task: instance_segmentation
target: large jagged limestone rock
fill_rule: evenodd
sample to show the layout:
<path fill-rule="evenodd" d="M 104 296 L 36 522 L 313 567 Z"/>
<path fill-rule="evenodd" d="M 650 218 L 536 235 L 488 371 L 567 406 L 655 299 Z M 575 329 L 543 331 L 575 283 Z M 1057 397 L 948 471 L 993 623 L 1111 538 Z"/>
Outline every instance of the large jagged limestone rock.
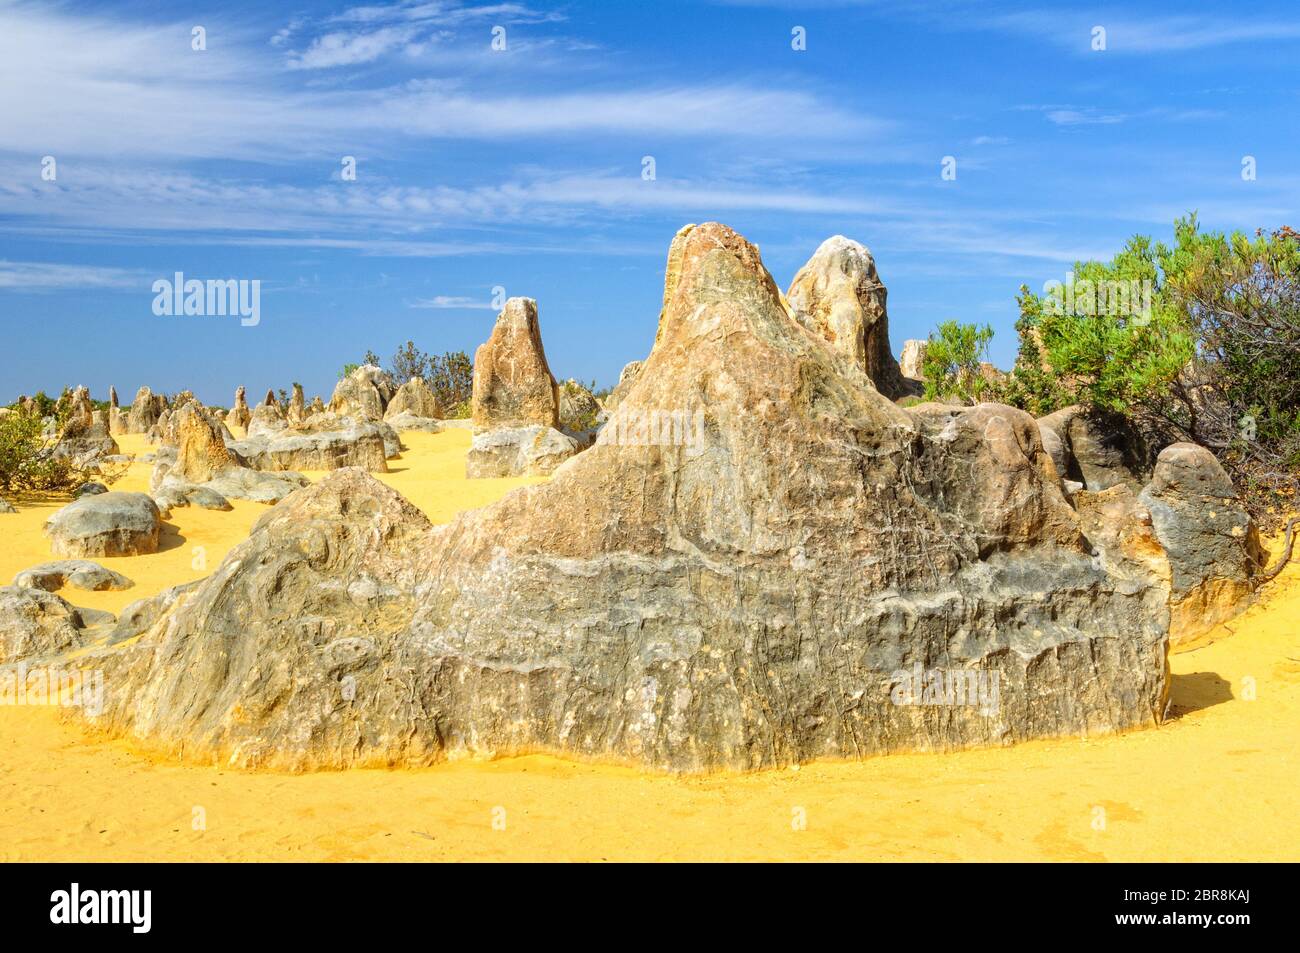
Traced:
<path fill-rule="evenodd" d="M 171 472 L 181 479 L 194 484 L 203 484 L 213 479 L 216 474 L 236 464 L 236 460 L 228 450 L 221 422 L 204 408 L 194 403 L 189 403 L 178 411 L 173 422 L 174 444 L 179 450 Z"/>
<path fill-rule="evenodd" d="M 494 429 L 536 426 L 555 428 L 559 425 L 557 384 L 550 370 L 542 345 L 536 300 L 516 297 L 509 299 L 498 316 L 489 340 L 479 347 L 475 355 L 472 398 L 472 419 L 476 433 Z"/>
<path fill-rule="evenodd" d="M 612 413 L 635 384 L 644 365 L 644 361 L 633 361 L 625 365 L 620 374 L 619 381 L 604 402 L 604 406 L 607 411 Z"/>
<path fill-rule="evenodd" d="M 1172 571 L 1170 639 L 1172 645 L 1186 645 L 1243 610 L 1253 598 L 1255 578 L 1265 560 L 1257 529 L 1241 504 L 1230 479 L 1210 450 L 1191 443 L 1175 443 L 1160 452 L 1151 481 L 1141 492 L 1138 498 L 1150 511 L 1155 533 L 1168 556 Z"/>
<path fill-rule="evenodd" d="M 396 391 L 390 376 L 376 365 L 362 365 L 337 384 L 327 410 L 337 415 L 352 417 L 359 420 L 382 421 L 386 407 Z"/>
<path fill-rule="evenodd" d="M 21 571 L 12 582 L 14 586 L 22 588 L 33 588 L 49 591 L 55 591 L 66 586 L 89 591 L 124 590 L 135 585 L 132 580 L 95 562 L 87 560 L 64 560 L 44 563 Z"/>
<path fill-rule="evenodd" d="M 904 380 L 890 347 L 886 301 L 887 293 L 870 252 L 861 244 L 840 235 L 826 240 L 795 276 L 786 294 L 786 299 L 797 321 L 856 363 L 882 394 L 892 399 L 919 394 L 909 382 Z"/>
<path fill-rule="evenodd" d="M 284 430 L 288 425 L 286 418 L 273 394 L 268 392 L 267 398 L 252 411 L 249 422 L 245 429 L 247 438 L 269 437 L 280 431 Z"/>
<path fill-rule="evenodd" d="M 252 413 L 247 403 L 245 386 L 241 385 L 236 389 L 234 405 L 227 414 L 225 422 L 228 429 L 234 432 L 246 432 L 251 421 Z"/>
<path fill-rule="evenodd" d="M 372 472 L 387 472 L 387 458 L 396 454 L 397 435 L 383 423 L 328 413 L 310 416 L 298 425 L 274 431 L 268 435 L 234 442 L 230 445 L 248 467 L 261 471 L 332 470 L 350 466 L 357 466 Z"/>
<path fill-rule="evenodd" d="M 558 393 L 559 400 L 558 413 L 560 424 L 563 429 L 574 434 L 594 433 L 605 418 L 606 414 L 598 401 L 588 388 L 574 379 L 568 379 L 559 386 Z"/>
<path fill-rule="evenodd" d="M 578 441 L 559 431 L 559 392 L 543 350 L 536 301 L 526 298 L 510 298 L 498 316 L 490 339 L 479 348 L 475 355 L 472 400 L 473 445 L 467 456 L 467 477 L 476 478 L 550 474 L 562 461 L 580 450 Z"/>
<path fill-rule="evenodd" d="M 50 657 L 79 648 L 88 641 L 86 631 L 90 621 L 81 611 L 57 595 L 38 588 L 7 586 L 0 588 L 0 665 L 8 665 L 30 659 Z"/>
<path fill-rule="evenodd" d="M 154 501 L 144 493 L 116 491 L 102 494 L 84 496 L 55 512 L 45 523 L 43 531 L 50 539 L 53 555 L 73 558 L 146 555 L 157 551 L 161 529 L 161 515 Z"/>
<path fill-rule="evenodd" d="M 120 448 L 110 433 L 106 415 L 93 409 L 88 390 L 83 386 L 75 389 L 70 397 L 68 415 L 59 439 L 53 450 L 54 456 L 71 460 L 82 466 L 92 465 L 104 457 L 119 454 Z"/>
<path fill-rule="evenodd" d="M 193 760 L 289 769 L 427 763 L 451 756 L 546 750 L 620 759 L 671 770 L 754 769 L 810 760 L 1119 731 L 1159 720 L 1166 704 L 1167 585 L 1141 561 L 1094 552 L 1027 415 L 1007 407 L 930 408 L 913 416 L 878 393 L 857 364 L 794 321 L 753 246 L 724 226 L 706 223 L 678 235 L 658 338 L 639 381 L 612 419 L 669 407 L 703 419 L 692 444 L 601 442 L 558 467 L 553 478 L 436 527 L 387 487 L 357 469 L 338 470 L 268 513 L 213 574 L 180 599 L 132 614 L 142 621 L 118 647 L 87 652 L 80 664 L 105 669 L 106 707 L 96 725 Z"/>
<path fill-rule="evenodd" d="M 383 419 L 391 424 L 394 419 L 404 415 L 415 418 L 440 419 L 444 416 L 444 411 L 434 394 L 422 378 L 413 377 L 400 387 L 384 412 Z"/>
<path fill-rule="evenodd" d="M 1101 491 L 1122 483 L 1138 492 L 1151 474 L 1150 454 L 1146 439 L 1135 426 L 1121 419 L 1091 414 L 1081 405 L 1072 405 L 1040 418 L 1037 424 L 1063 480 L 1077 481 L 1090 491 Z"/>
<path fill-rule="evenodd" d="M 919 382 L 924 381 L 924 364 L 929 341 L 918 339 L 907 339 L 904 343 L 899 362 L 900 372 L 904 377 Z"/>
<path fill-rule="evenodd" d="M 292 386 L 292 391 L 288 409 L 286 413 L 287 421 L 291 428 L 302 424 L 307 417 L 304 391 L 300 383 L 294 382 Z"/>
<path fill-rule="evenodd" d="M 155 426 L 167 407 L 166 398 L 160 394 L 153 394 L 148 386 L 142 386 L 137 393 L 127 416 L 126 429 L 127 434 L 146 434 Z"/>
<path fill-rule="evenodd" d="M 533 425 L 528 427 L 494 429 L 474 436 L 471 447 L 466 456 L 467 478 L 500 478 L 524 475 L 542 476 L 551 474 L 561 464 L 580 450 L 580 444 L 576 439 L 555 429 Z"/>
<path fill-rule="evenodd" d="M 256 466 L 240 449 L 259 444 L 255 441 L 235 442 L 216 414 L 197 402 L 190 402 L 177 411 L 174 428 L 174 444 L 166 444 L 158 451 L 151 479 L 151 493 L 160 510 L 168 511 L 179 506 L 193 505 L 216 510 L 230 510 L 229 499 L 243 499 L 266 503 L 276 503 L 310 481 L 295 472 L 271 474 L 258 471 L 277 469 L 273 466 Z"/>

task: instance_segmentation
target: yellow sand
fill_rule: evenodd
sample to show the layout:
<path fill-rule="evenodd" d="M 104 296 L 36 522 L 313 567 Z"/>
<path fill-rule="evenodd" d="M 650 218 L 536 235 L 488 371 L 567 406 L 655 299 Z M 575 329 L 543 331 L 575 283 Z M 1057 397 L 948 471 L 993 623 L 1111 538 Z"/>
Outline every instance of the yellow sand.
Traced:
<path fill-rule="evenodd" d="M 1300 633 L 1300 568 L 1292 566 L 1255 607 L 1220 631 L 1218 641 L 1172 657 L 1175 717 L 1160 728 L 1089 740 L 1063 740 L 943 755 L 908 755 L 750 775 L 679 779 L 545 757 L 463 762 L 417 771 L 360 771 L 294 776 L 186 767 L 142 756 L 121 742 L 88 741 L 52 709 L 0 707 L 0 857 L 9 860 L 647 860 L 692 859 L 1060 860 L 1300 860 Z M 409 451 L 386 479 L 437 521 L 496 498 L 521 481 L 464 481 L 466 432 L 406 435 Z M 111 608 L 200 573 L 190 567 L 192 545 L 205 545 L 210 567 L 244 535 L 263 507 L 244 504 L 231 513 L 175 510 L 181 543 L 156 556 L 107 561 L 140 584 L 128 594 L 63 592 L 76 603 Z M 44 516 L 26 512 L 8 519 L 0 580 L 49 556 L 38 528 Z M 120 486 L 139 489 L 148 472 L 141 468 Z"/>

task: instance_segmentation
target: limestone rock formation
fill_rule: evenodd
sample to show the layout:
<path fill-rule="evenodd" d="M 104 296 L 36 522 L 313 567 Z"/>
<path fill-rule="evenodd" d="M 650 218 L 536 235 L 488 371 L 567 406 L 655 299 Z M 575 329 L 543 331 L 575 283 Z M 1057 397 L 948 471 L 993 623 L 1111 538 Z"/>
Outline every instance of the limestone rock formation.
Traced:
<path fill-rule="evenodd" d="M 88 390 L 84 387 L 77 387 L 70 397 L 69 412 L 63 430 L 53 451 L 55 456 L 75 461 L 79 466 L 86 466 L 96 463 L 104 457 L 119 454 L 120 448 L 110 433 L 106 415 L 93 409 Z"/>
<path fill-rule="evenodd" d="M 826 240 L 795 276 L 785 296 L 796 320 L 858 365 L 881 393 L 892 399 L 919 394 L 903 377 L 890 348 L 886 302 L 887 293 L 870 252 L 861 244 L 839 235 Z"/>
<path fill-rule="evenodd" d="M 904 377 L 919 382 L 924 380 L 923 366 L 929 341 L 916 339 L 907 339 L 904 343 L 899 363 L 900 372 Z"/>
<path fill-rule="evenodd" d="M 130 434 L 147 434 L 156 424 L 167 407 L 166 399 L 162 394 L 154 395 L 148 386 L 143 386 L 138 390 L 127 417 L 126 432 Z"/>
<path fill-rule="evenodd" d="M 236 389 L 234 405 L 227 414 L 225 422 L 228 429 L 234 432 L 246 432 L 251 421 L 252 414 L 246 400 L 246 388 L 241 385 Z"/>
<path fill-rule="evenodd" d="M 612 413 L 635 384 L 644 365 L 644 361 L 631 361 L 621 371 L 619 381 L 604 402 L 605 409 Z"/>
<path fill-rule="evenodd" d="M 0 588 L 0 665 L 8 665 L 30 659 L 53 656 L 81 647 L 87 640 L 86 629 L 90 621 L 75 607 L 60 597 L 38 588 L 9 586 Z"/>
<path fill-rule="evenodd" d="M 247 438 L 268 437 L 286 428 L 288 423 L 277 401 L 268 393 L 269 400 L 264 401 L 252 411 L 249 422 L 245 429 Z"/>
<path fill-rule="evenodd" d="M 72 558 L 141 555 L 157 552 L 161 528 L 161 517 L 155 502 L 145 493 L 115 491 L 104 494 L 84 496 L 57 511 L 46 521 L 43 531 L 50 539 L 54 555 Z"/>
<path fill-rule="evenodd" d="M 559 419 L 561 427 L 572 434 L 594 433 L 606 417 L 606 413 L 589 389 L 575 379 L 568 379 L 559 386 Z"/>
<path fill-rule="evenodd" d="M 66 586 L 89 591 L 123 590 L 134 586 L 132 580 L 95 562 L 87 560 L 65 560 L 40 564 L 20 572 L 13 581 L 14 587 L 39 589 L 53 592 Z"/>
<path fill-rule="evenodd" d="M 376 365 L 362 365 L 337 384 L 327 410 L 339 416 L 347 416 L 362 420 L 377 421 L 382 420 L 389 401 L 394 397 L 395 389 L 390 376 Z"/>
<path fill-rule="evenodd" d="M 384 420 L 392 424 L 394 419 L 403 415 L 416 418 L 441 419 L 445 413 L 432 391 L 421 377 L 413 377 L 402 385 L 388 404 L 383 416 Z"/>
<path fill-rule="evenodd" d="M 498 316 L 489 340 L 480 346 L 475 356 L 472 401 L 473 445 L 467 457 L 467 474 L 470 478 L 550 473 L 564 458 L 578 452 L 579 442 L 559 432 L 559 393 L 542 346 L 536 301 L 526 298 L 510 298 Z"/>
<path fill-rule="evenodd" d="M 263 474 L 257 470 L 287 469 L 271 465 L 257 466 L 239 448 L 262 448 L 268 441 L 233 441 L 228 439 L 228 432 L 216 415 L 197 402 L 191 402 L 177 412 L 175 429 L 176 445 L 163 447 L 157 454 L 151 484 L 155 502 L 163 510 L 194 504 L 207 509 L 229 510 L 229 499 L 245 499 L 268 503 L 277 502 L 309 482 L 298 473 Z"/>
<path fill-rule="evenodd" d="M 1229 477 L 1211 452 L 1193 443 L 1175 443 L 1160 452 L 1151 481 L 1138 496 L 1150 512 L 1155 532 L 1168 556 L 1172 570 L 1170 644 L 1187 643 L 1246 608 L 1253 595 L 1255 577 L 1265 560 L 1256 527 L 1240 503 Z"/>
<path fill-rule="evenodd" d="M 17 512 L 12 505 L 2 498 L 0 498 L 0 514 L 14 514 Z"/>
<path fill-rule="evenodd" d="M 292 384 L 292 392 L 286 415 L 289 426 L 293 427 L 301 424 L 306 419 L 306 406 L 302 385 L 296 382 Z"/>
<path fill-rule="evenodd" d="M 234 442 L 231 446 L 246 466 L 262 471 L 332 470 L 347 466 L 358 466 L 373 472 L 387 472 L 387 457 L 397 454 L 397 437 L 391 428 L 382 423 L 328 413 L 308 417 L 301 424 L 273 431 L 268 435 Z"/>
<path fill-rule="evenodd" d="M 913 416 L 880 394 L 855 362 L 794 321 L 755 247 L 722 225 L 706 224 L 679 232 L 670 251 L 664 314 L 640 380 L 611 420 L 660 408 L 704 416 L 694 444 L 601 442 L 558 467 L 553 478 L 436 527 L 390 489 L 358 469 L 339 470 L 267 513 L 213 574 L 185 594 L 132 613 L 139 638 L 86 653 L 79 664 L 106 669 L 107 705 L 97 725 L 194 760 L 289 769 L 427 763 L 450 756 L 547 750 L 622 759 L 671 770 L 754 769 L 804 761 L 1118 731 L 1160 719 L 1166 702 L 1167 584 L 1137 559 L 1094 551 L 1027 414 L 1005 407 L 929 408 Z"/>
<path fill-rule="evenodd" d="M 475 436 L 466 457 L 467 476 L 472 479 L 551 474 L 558 466 L 579 451 L 580 445 L 576 439 L 555 429 L 533 425 L 534 426 L 494 429 Z"/>
<path fill-rule="evenodd" d="M 516 297 L 509 299 L 498 316 L 489 340 L 479 347 L 475 355 L 472 400 L 472 420 L 477 433 L 493 429 L 537 426 L 555 428 L 559 425 L 557 385 L 548 365 L 541 340 L 536 300 Z"/>
<path fill-rule="evenodd" d="M 1044 442 L 1048 447 L 1062 479 L 1079 481 L 1090 491 L 1100 491 L 1122 483 L 1138 492 L 1152 469 L 1145 462 L 1148 455 L 1142 435 L 1131 425 L 1121 420 L 1103 418 L 1090 414 L 1081 406 L 1073 405 L 1038 419 L 1038 425 Z"/>

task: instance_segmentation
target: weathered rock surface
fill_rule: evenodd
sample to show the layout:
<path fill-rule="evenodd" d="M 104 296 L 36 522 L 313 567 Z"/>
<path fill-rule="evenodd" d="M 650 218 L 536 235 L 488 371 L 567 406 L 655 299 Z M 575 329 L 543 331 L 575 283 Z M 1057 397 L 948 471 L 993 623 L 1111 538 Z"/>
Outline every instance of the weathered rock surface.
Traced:
<path fill-rule="evenodd" d="M 633 361 L 626 364 L 620 374 L 619 381 L 604 402 L 605 409 L 612 413 L 635 384 L 644 365 L 644 361 Z"/>
<path fill-rule="evenodd" d="M 439 419 L 444 416 L 444 411 L 432 391 L 422 378 L 413 377 L 399 388 L 395 395 L 388 404 L 383 416 L 384 420 L 392 424 L 394 418 L 404 415 L 418 418 Z"/>
<path fill-rule="evenodd" d="M 595 432 L 606 417 L 606 413 L 589 389 L 576 380 L 569 379 L 559 386 L 558 393 L 560 426 L 567 431 L 578 434 Z"/>
<path fill-rule="evenodd" d="M 137 393 L 127 416 L 126 432 L 130 434 L 147 434 L 157 423 L 163 412 L 167 409 L 166 399 L 162 394 L 154 395 L 148 386 L 142 386 Z"/>
<path fill-rule="evenodd" d="M 699 446 L 599 444 L 560 466 L 552 478 L 436 528 L 391 490 L 357 469 L 339 470 L 270 511 L 212 575 L 172 603 L 136 613 L 148 627 L 136 641 L 89 653 L 83 664 L 106 669 L 107 707 L 97 724 L 193 759 L 293 769 L 430 762 L 452 755 L 546 750 L 619 758 L 668 769 L 761 768 L 808 760 L 1115 731 L 1158 720 L 1165 706 L 1168 587 L 1124 553 L 1096 556 L 1027 415 L 997 405 L 905 412 L 875 390 L 860 366 L 794 322 L 753 246 L 722 225 L 706 224 L 679 232 L 670 251 L 664 315 L 640 380 L 616 415 L 664 407 L 705 414 Z M 920 694 L 899 690 L 935 670 L 946 677 L 946 692 L 928 675 Z"/>
<path fill-rule="evenodd" d="M 1170 640 L 1172 645 L 1188 643 L 1244 609 L 1253 598 L 1254 578 L 1265 560 L 1256 527 L 1240 503 L 1229 477 L 1210 451 L 1192 443 L 1176 443 L 1161 451 L 1151 480 L 1138 497 L 1150 511 L 1155 533 L 1167 554 L 1172 570 Z"/>
<path fill-rule="evenodd" d="M 472 420 L 477 433 L 500 428 L 520 428 L 534 425 L 556 429 L 559 425 L 557 385 L 547 362 L 541 340 L 536 300 L 516 297 L 509 299 L 498 316 L 489 340 L 479 347 L 475 355 L 472 400 Z"/>
<path fill-rule="evenodd" d="M 71 397 L 69 415 L 53 452 L 55 456 L 72 460 L 81 466 L 91 465 L 103 457 L 120 454 L 120 448 L 109 432 L 107 417 L 102 412 L 94 411 L 86 387 L 77 387 Z"/>
<path fill-rule="evenodd" d="M 271 436 L 287 428 L 288 423 L 277 402 L 272 397 L 269 403 L 263 402 L 253 409 L 249 422 L 245 428 L 247 438 L 262 438 Z"/>
<path fill-rule="evenodd" d="M 0 514 L 13 514 L 17 512 L 15 508 L 12 505 L 2 498 L 0 498 Z"/>
<path fill-rule="evenodd" d="M 30 659 L 54 656 L 82 646 L 86 640 L 85 629 L 89 623 L 78 609 L 57 595 L 35 588 L 10 586 L 0 588 L 0 665 L 7 665 Z"/>
<path fill-rule="evenodd" d="M 335 415 L 351 417 L 364 421 L 382 421 L 386 407 L 396 391 L 390 376 L 376 365 L 362 365 L 337 384 L 327 410 Z"/>
<path fill-rule="evenodd" d="M 920 394 L 911 382 L 905 380 L 891 351 L 886 303 L 887 293 L 868 248 L 842 236 L 834 236 L 825 241 L 795 276 L 785 296 L 797 321 L 822 338 L 860 367 L 879 392 L 892 399 Z"/>
<path fill-rule="evenodd" d="M 12 585 L 22 588 L 33 588 L 53 592 L 66 586 L 89 591 L 124 590 L 135 585 L 132 580 L 95 562 L 86 560 L 66 560 L 44 563 L 24 570 L 15 577 Z"/>
<path fill-rule="evenodd" d="M 907 339 L 904 343 L 899 363 L 900 373 L 906 378 L 919 382 L 924 381 L 924 373 L 923 368 L 928 344 L 928 340 L 916 339 Z"/>
<path fill-rule="evenodd" d="M 398 438 L 392 428 L 382 423 L 326 413 L 312 416 L 299 425 L 272 432 L 268 436 L 233 442 L 230 446 L 246 466 L 263 471 L 333 470 L 349 466 L 358 466 L 373 472 L 387 472 L 387 459 L 399 451 Z"/>
<path fill-rule="evenodd" d="M 228 429 L 234 432 L 246 432 L 251 421 L 252 413 L 247 403 L 245 386 L 240 385 L 236 391 L 234 405 L 227 414 L 225 422 Z"/>
<path fill-rule="evenodd" d="M 1122 483 L 1138 492 L 1152 469 L 1145 461 L 1149 454 L 1145 448 L 1142 436 L 1130 425 L 1122 421 L 1102 418 L 1088 414 L 1082 406 L 1073 405 L 1038 419 L 1039 429 L 1062 478 L 1076 480 L 1092 491 L 1100 491 Z"/>
<path fill-rule="evenodd" d="M 50 539 L 54 555 L 74 558 L 88 557 L 145 555 L 157 551 L 161 529 L 161 517 L 155 502 L 145 493 L 115 491 L 108 493 L 81 497 L 53 514 L 45 523 L 44 532 Z"/>
<path fill-rule="evenodd" d="M 387 415 L 384 422 L 396 432 L 411 430 L 417 430 L 430 433 L 438 433 L 444 429 L 444 421 L 437 419 L 414 415 L 410 413 L 404 412 L 394 415 Z"/>
<path fill-rule="evenodd" d="M 288 408 L 286 413 L 287 421 L 290 427 L 301 425 L 306 418 L 306 407 L 304 391 L 300 383 L 294 382 L 292 386 L 292 391 Z"/>
<path fill-rule="evenodd" d="M 496 429 L 474 435 L 473 442 L 466 456 L 467 476 L 471 478 L 491 478 L 527 475 L 548 475 L 579 450 L 579 442 L 573 438 L 550 427 L 531 426 L 515 428 Z"/>

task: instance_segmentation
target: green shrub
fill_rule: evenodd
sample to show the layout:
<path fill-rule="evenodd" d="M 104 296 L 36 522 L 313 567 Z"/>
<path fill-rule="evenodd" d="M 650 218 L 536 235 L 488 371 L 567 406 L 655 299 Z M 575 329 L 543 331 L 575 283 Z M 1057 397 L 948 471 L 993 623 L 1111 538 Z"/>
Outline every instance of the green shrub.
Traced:
<path fill-rule="evenodd" d="M 989 390 L 989 382 L 983 375 L 981 365 L 988 355 L 988 345 L 993 336 L 993 329 L 986 325 L 982 327 L 949 320 L 940 324 L 937 332 L 929 336 L 922 369 L 925 380 L 925 396 L 927 400 L 954 398 L 971 403 L 978 403 Z"/>

